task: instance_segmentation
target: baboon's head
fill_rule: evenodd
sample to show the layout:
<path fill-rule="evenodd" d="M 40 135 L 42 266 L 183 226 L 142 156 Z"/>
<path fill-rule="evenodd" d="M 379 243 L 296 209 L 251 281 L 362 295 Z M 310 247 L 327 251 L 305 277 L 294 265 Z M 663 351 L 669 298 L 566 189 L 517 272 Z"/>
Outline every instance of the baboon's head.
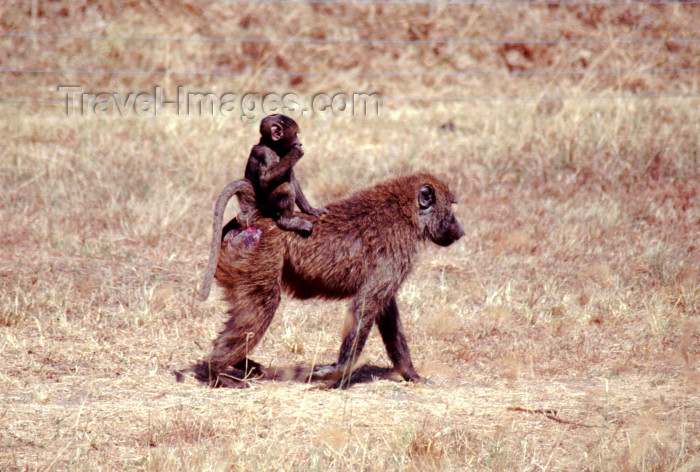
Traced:
<path fill-rule="evenodd" d="M 291 118 L 285 115 L 279 114 L 275 114 L 264 117 L 260 124 L 261 143 L 266 145 L 279 154 L 284 154 L 294 146 L 302 144 L 297 135 L 299 128 L 298 124 Z"/>
<path fill-rule="evenodd" d="M 446 185 L 439 181 L 433 180 L 431 181 L 423 181 L 418 188 L 416 198 L 419 214 L 419 221 L 425 238 L 443 247 L 448 246 L 466 234 L 452 211 L 452 205 L 457 203 L 455 198 Z"/>

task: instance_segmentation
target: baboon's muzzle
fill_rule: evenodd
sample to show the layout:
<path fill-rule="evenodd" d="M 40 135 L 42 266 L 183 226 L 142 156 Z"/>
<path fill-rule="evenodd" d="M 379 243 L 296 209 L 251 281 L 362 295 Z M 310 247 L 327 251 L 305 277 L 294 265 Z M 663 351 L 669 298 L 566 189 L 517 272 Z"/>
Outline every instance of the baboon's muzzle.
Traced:
<path fill-rule="evenodd" d="M 449 246 L 450 245 L 465 235 L 464 230 L 461 225 L 453 214 L 451 218 L 446 226 L 444 231 L 441 236 L 433 241 L 437 244 L 443 247 Z"/>

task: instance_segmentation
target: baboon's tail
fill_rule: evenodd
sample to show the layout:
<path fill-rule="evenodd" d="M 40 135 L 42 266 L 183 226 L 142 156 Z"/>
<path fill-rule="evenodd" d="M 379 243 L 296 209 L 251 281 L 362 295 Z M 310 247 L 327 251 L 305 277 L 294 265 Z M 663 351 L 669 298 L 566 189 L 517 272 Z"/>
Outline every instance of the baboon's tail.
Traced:
<path fill-rule="evenodd" d="M 255 193 L 252 185 L 249 180 L 244 178 L 229 183 L 223 190 L 215 203 L 212 240 L 209 259 L 199 296 L 200 301 L 206 301 L 210 292 L 212 283 L 218 260 L 222 236 L 222 222 L 225 209 L 229 201 L 234 195 L 238 196 L 241 211 L 240 218 L 246 219 L 252 216 L 255 212 Z"/>

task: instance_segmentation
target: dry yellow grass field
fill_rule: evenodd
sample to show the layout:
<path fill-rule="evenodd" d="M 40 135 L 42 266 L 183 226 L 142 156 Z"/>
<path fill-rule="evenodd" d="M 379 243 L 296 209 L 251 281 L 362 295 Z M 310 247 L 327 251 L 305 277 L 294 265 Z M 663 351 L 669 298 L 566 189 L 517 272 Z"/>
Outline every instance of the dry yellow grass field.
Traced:
<path fill-rule="evenodd" d="M 0 6 L 0 277 L 0 470 L 477 470 L 698 471 L 700 461 L 700 42 L 700 4 L 446 5 L 126 1 L 9 1 Z M 225 306 L 215 294 L 206 304 L 194 300 L 208 253 L 213 203 L 220 188 L 242 174 L 249 149 L 257 140 L 257 118 L 181 116 L 166 110 L 156 116 L 120 116 L 114 112 L 66 116 L 59 84 L 124 94 L 153 88 L 282 93 L 382 92 L 385 100 L 379 117 L 298 115 L 306 154 L 296 173 L 312 205 L 320 205 L 397 173 L 426 169 L 446 179 L 459 199 L 456 212 L 468 235 L 447 249 L 429 245 L 397 297 L 415 365 L 436 385 L 408 384 L 392 373 L 379 335 L 373 332 L 358 364 L 366 375 L 344 391 L 301 382 L 256 382 L 246 390 L 207 389 L 190 378 L 177 384 L 172 373 L 205 356 L 224 318 Z M 251 358 L 276 368 L 334 361 L 347 308 L 343 302 L 283 300 L 273 324 Z M 309 38 L 321 41 L 301 43 L 123 38 L 136 36 L 183 38 Z M 177 74 L 172 71 L 245 72 L 239 75 Z M 430 40 L 511 40 L 481 45 Z M 414 40 L 412 44 L 360 41 L 365 39 Z M 156 74 L 111 73 L 107 71 L 161 71 Z M 546 38 L 560 43 L 521 43 Z M 471 71 L 498 72 L 492 75 L 467 75 Z M 620 42 L 625 38 L 664 41 Z M 552 75 L 541 71 L 581 72 Z"/>

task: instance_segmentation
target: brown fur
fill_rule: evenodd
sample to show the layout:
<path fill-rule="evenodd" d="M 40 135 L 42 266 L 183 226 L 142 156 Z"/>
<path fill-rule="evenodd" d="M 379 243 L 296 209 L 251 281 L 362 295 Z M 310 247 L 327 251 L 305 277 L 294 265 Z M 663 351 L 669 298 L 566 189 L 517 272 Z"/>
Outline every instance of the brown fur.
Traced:
<path fill-rule="evenodd" d="M 242 378 L 251 373 L 266 374 L 262 368 L 246 358 L 266 331 L 277 309 L 282 291 L 300 299 L 315 297 L 330 299 L 351 298 L 352 327 L 344 337 L 336 364 L 316 367 L 311 374 L 312 379 L 343 379 L 362 349 L 371 328 L 376 322 L 395 370 L 407 380 L 416 381 L 420 379 L 412 364 L 395 299 L 396 294 L 411 269 L 422 242 L 430 240 L 445 247 L 465 234 L 450 208 L 455 199 L 445 184 L 429 174 L 417 174 L 395 179 L 362 191 L 328 206 L 328 213 L 316 222 L 313 233 L 305 238 L 294 232 L 280 230 L 272 219 L 262 218 L 254 224 L 263 231 L 258 244 L 244 249 L 223 242 L 216 270 L 217 283 L 224 289 L 224 299 L 229 303 L 228 318 L 207 359 L 194 367 L 197 377 L 212 384 L 232 386 L 232 377 Z M 233 220 L 224 231 L 237 227 L 237 221 Z"/>

